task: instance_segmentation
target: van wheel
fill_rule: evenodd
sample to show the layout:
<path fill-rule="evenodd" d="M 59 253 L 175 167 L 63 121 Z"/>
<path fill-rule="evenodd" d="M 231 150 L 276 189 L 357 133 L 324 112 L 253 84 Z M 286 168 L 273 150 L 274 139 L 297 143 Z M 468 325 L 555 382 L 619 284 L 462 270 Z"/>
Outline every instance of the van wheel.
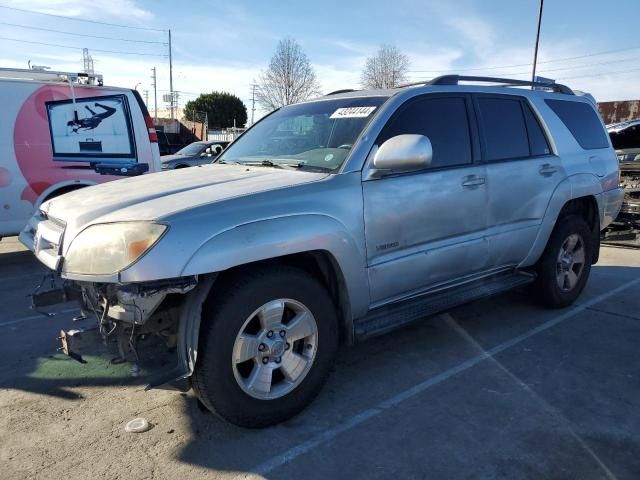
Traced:
<path fill-rule="evenodd" d="M 338 345 L 338 327 L 334 303 L 322 285 L 303 271 L 288 266 L 254 271 L 226 279 L 223 286 L 216 291 L 204 313 L 199 345 L 199 353 L 192 379 L 192 385 L 198 397 L 208 409 L 230 422 L 243 427 L 256 428 L 269 426 L 283 421 L 297 414 L 314 399 L 319 392 L 335 359 Z"/>
<path fill-rule="evenodd" d="M 560 218 L 554 229 L 543 254 L 536 267 L 538 276 L 534 285 L 534 292 L 538 301 L 545 306 L 552 308 L 563 308 L 572 304 L 583 290 L 591 270 L 591 260 L 593 256 L 593 234 L 585 220 L 577 215 L 568 215 L 568 216 Z"/>

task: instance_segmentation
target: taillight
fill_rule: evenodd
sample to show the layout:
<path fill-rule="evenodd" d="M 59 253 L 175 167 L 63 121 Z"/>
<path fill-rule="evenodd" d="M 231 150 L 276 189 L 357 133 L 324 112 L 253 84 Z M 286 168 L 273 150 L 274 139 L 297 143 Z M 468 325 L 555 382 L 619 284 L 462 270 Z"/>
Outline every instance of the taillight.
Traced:
<path fill-rule="evenodd" d="M 149 116 L 145 115 L 145 121 L 148 132 L 150 142 L 154 143 L 158 143 L 158 138 L 156 130 L 153 123 L 153 119 Z"/>

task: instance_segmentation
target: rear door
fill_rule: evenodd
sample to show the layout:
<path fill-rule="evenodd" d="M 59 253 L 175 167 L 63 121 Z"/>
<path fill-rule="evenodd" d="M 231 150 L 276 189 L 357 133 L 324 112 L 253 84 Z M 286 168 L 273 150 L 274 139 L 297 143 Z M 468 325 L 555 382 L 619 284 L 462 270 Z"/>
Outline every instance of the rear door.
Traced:
<path fill-rule="evenodd" d="M 385 127 L 376 142 L 378 146 L 388 139 L 400 134 L 421 134 L 429 137 L 433 148 L 433 159 L 430 168 L 422 171 L 367 180 L 363 184 L 365 230 L 371 299 L 375 306 L 423 291 L 431 287 L 482 271 L 485 267 L 488 250 L 485 238 L 487 195 L 484 165 L 475 162 L 479 149 L 475 141 L 475 125 L 471 120 L 471 97 L 460 94 L 430 94 L 411 99 L 401 106 Z"/>
<path fill-rule="evenodd" d="M 565 177 L 565 172 L 558 156 L 554 155 L 535 111 L 524 97 L 509 95 L 484 95 L 476 94 L 474 100 L 479 126 L 483 158 L 486 163 L 488 187 L 487 237 L 489 244 L 489 261 L 491 267 L 515 266 L 526 257 L 534 242 L 548 204 L 556 187 Z"/>

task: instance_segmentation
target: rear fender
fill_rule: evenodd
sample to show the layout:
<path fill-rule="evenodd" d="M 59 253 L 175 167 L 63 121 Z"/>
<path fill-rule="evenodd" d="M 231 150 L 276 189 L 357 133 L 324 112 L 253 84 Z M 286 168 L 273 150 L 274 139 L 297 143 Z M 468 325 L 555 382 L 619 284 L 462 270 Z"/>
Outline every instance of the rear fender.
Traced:
<path fill-rule="evenodd" d="M 566 203 L 573 199 L 593 195 L 598 201 L 598 207 L 601 218 L 603 214 L 603 207 L 599 199 L 602 192 L 602 187 L 598 178 L 592 174 L 577 174 L 566 178 L 556 188 L 551 197 L 534 243 L 526 258 L 520 263 L 519 268 L 527 267 L 535 264 L 543 253 L 554 227 L 562 209 Z"/>

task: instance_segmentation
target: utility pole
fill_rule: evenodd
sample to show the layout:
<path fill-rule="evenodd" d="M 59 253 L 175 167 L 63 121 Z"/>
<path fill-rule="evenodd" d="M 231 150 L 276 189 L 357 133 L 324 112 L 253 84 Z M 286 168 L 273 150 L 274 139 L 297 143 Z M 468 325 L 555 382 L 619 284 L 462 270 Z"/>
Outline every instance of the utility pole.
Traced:
<path fill-rule="evenodd" d="M 543 0 L 539 0 L 539 8 L 537 24 L 537 30 L 535 44 L 534 54 L 533 61 L 532 78 L 532 82 L 535 81 L 536 75 L 536 71 L 538 51 L 541 23 L 543 8 Z M 533 85 L 532 88 L 533 90 Z"/>
<path fill-rule="evenodd" d="M 152 84 L 154 92 L 154 105 L 155 115 L 154 113 L 155 122 L 157 123 L 158 116 L 157 103 L 157 90 L 156 71 L 156 67 L 151 68 L 152 74 L 151 78 L 153 82 Z"/>
<path fill-rule="evenodd" d="M 83 48 L 83 71 L 86 73 L 90 74 L 94 74 L 94 62 L 92 57 L 89 53 L 89 52 L 88 48 Z"/>
<path fill-rule="evenodd" d="M 204 140 L 207 141 L 208 139 L 208 112 L 205 112 L 205 119 L 204 130 L 205 128 L 204 136 L 205 136 Z"/>
<path fill-rule="evenodd" d="M 174 101 L 175 103 L 174 96 L 173 88 L 172 69 L 172 46 L 171 31 L 169 28 L 168 33 L 169 59 L 169 78 L 170 84 L 171 106 L 170 108 L 171 112 L 171 119 L 174 120 Z"/>
<path fill-rule="evenodd" d="M 254 82 L 252 85 L 252 100 L 251 119 L 251 125 L 255 124 L 254 123 L 255 105 L 255 91 L 257 86 Z"/>
<path fill-rule="evenodd" d="M 149 91 L 150 90 L 146 89 L 142 92 L 144 93 L 145 103 L 145 107 L 146 105 L 148 110 L 149 96 Z"/>
<path fill-rule="evenodd" d="M 176 91 L 174 91 L 172 97 L 172 105 L 176 106 L 175 107 L 175 115 L 177 118 L 177 113 L 179 102 L 180 92 Z M 173 111 L 173 107 L 172 110 L 172 118 L 174 118 Z"/>

